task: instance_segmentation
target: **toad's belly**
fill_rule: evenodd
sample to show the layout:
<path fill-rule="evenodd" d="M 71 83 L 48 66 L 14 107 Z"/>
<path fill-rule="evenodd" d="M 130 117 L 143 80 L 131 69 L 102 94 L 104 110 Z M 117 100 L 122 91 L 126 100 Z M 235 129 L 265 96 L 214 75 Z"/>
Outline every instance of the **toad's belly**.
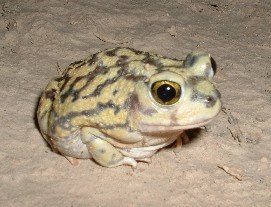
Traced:
<path fill-rule="evenodd" d="M 62 155 L 77 158 L 83 159 L 87 159 L 92 158 L 92 156 L 89 152 L 87 148 L 86 144 L 83 143 L 81 139 L 80 133 L 76 133 L 71 136 L 67 138 L 63 139 L 52 140 L 53 142 L 54 148 L 58 148 L 57 149 Z M 121 146 L 117 146 L 116 141 L 114 144 L 112 143 L 116 148 L 118 148 L 121 153 L 125 156 L 137 159 L 146 158 L 150 157 L 156 152 L 160 149 L 173 143 L 173 142 L 178 138 L 174 136 L 173 138 L 164 138 L 163 141 L 158 142 L 156 141 L 151 144 L 153 145 L 144 145 L 144 146 L 141 144 L 137 146 L 133 146 L 133 144 L 122 144 Z"/>
<path fill-rule="evenodd" d="M 177 138 L 175 137 L 167 140 L 163 143 L 158 145 L 143 147 L 138 147 L 126 149 L 120 149 L 120 151 L 124 156 L 131 157 L 137 159 L 148 158 L 152 156 L 156 152 L 160 149 L 169 145 L 173 143 Z"/>

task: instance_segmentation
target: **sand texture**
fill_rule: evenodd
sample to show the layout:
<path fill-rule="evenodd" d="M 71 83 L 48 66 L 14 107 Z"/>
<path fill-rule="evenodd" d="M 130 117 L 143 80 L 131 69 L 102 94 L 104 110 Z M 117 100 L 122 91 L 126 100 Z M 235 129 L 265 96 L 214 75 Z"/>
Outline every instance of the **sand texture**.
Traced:
<path fill-rule="evenodd" d="M 0 206 L 119 206 L 123 207 L 150 206 L 271 206 L 271 0 L 256 1 L 252 0 L 236 1 L 186 0 L 158 1 L 146 0 L 99 0 L 95 1 L 79 0 L 0 0 L 0 104 L 0 129 L 1 134 L 0 157 L 1 162 L 0 175 Z M 162 150 L 154 156 L 152 164 L 140 163 L 135 171 L 126 166 L 110 169 L 104 168 L 89 160 L 83 160 L 79 166 L 74 167 L 64 157 L 52 152 L 41 136 L 37 126 L 35 117 L 38 99 L 42 91 L 50 79 L 59 76 L 58 68 L 63 70 L 72 62 L 104 49 L 118 46 L 127 46 L 174 58 L 183 59 L 191 50 L 202 50 L 210 53 L 217 64 L 217 73 L 214 80 L 222 95 L 223 111 L 204 129 L 190 131 L 190 142 L 185 145 L 176 153 L 170 148 Z"/>

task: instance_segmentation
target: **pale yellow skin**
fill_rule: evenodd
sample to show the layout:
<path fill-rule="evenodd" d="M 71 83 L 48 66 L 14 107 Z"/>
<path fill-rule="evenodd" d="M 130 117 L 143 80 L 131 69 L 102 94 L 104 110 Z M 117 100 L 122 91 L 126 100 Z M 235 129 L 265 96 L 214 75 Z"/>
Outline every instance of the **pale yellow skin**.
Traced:
<path fill-rule="evenodd" d="M 41 132 L 53 149 L 74 162 L 72 158 L 85 159 L 92 158 L 101 165 L 107 167 L 113 167 L 121 165 L 130 165 L 135 168 L 138 161 L 150 162 L 150 157 L 160 149 L 175 142 L 186 129 L 203 126 L 212 120 L 219 112 L 221 108 L 220 94 L 211 82 L 213 71 L 209 55 L 201 52 L 194 52 L 188 55 L 185 61 L 167 58 L 128 48 L 115 48 L 103 51 L 93 55 L 89 58 L 71 64 L 64 73 L 63 77 L 50 81 L 41 98 L 37 115 Z M 170 104 L 158 103 L 151 86 L 158 81 L 170 81 L 178 84 L 181 91 L 176 103 Z"/>

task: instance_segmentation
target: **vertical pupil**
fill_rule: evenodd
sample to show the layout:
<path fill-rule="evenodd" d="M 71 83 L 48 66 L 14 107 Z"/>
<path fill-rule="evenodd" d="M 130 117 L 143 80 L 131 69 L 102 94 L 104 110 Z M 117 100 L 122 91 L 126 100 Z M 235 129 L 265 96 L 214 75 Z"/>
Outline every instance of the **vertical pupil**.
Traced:
<path fill-rule="evenodd" d="M 175 90 L 172 86 L 168 84 L 163 84 L 165 85 L 161 85 L 157 90 L 157 95 L 163 102 L 167 102 L 172 100 L 176 95 L 176 91 Z"/>

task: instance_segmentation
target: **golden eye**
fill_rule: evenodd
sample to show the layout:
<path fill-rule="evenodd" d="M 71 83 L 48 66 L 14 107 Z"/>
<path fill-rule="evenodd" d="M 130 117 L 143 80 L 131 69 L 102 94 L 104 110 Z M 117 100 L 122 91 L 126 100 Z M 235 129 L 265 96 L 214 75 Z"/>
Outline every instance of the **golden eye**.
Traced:
<path fill-rule="evenodd" d="M 175 103 L 180 99 L 181 93 L 181 88 L 179 84 L 178 83 L 165 80 L 161 80 L 163 81 L 158 81 L 153 83 L 151 88 L 151 92 L 154 99 L 159 103 L 165 105 L 171 105 Z"/>

